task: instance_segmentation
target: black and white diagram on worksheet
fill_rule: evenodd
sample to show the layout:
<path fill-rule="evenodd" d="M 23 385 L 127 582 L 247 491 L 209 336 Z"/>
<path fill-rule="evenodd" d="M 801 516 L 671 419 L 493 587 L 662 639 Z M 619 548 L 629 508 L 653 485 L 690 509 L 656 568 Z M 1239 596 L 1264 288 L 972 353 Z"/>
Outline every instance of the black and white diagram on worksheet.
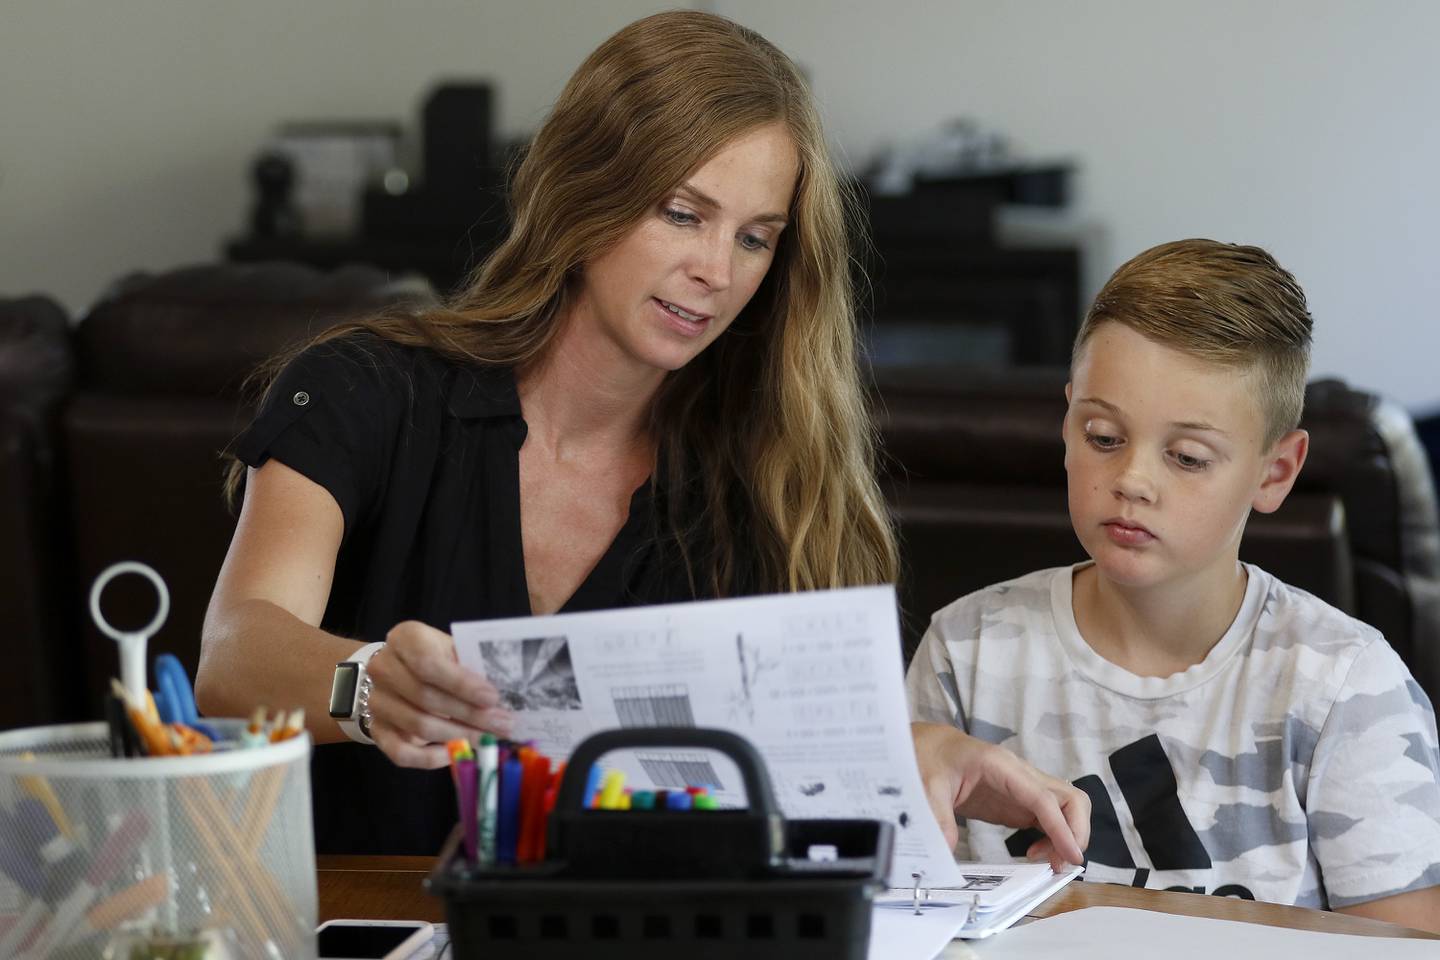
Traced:
<path fill-rule="evenodd" d="M 650 780 L 656 787 L 664 789 L 683 789 L 690 786 L 704 787 L 718 794 L 726 793 L 734 789 L 733 782 L 728 782 L 718 773 L 710 755 L 704 752 L 647 751 L 637 750 L 634 757 Z"/>
<path fill-rule="evenodd" d="M 763 757 L 777 804 L 789 818 L 876 818 L 895 825 L 891 881 L 908 884 L 917 871 L 933 884 L 961 883 L 961 877 L 926 800 L 915 761 L 903 684 L 895 590 L 882 586 L 454 624 L 452 630 L 461 663 L 496 679 L 515 714 L 514 735 L 553 757 L 567 757 L 581 740 L 600 730 L 710 727 L 731 731 L 748 739 Z M 742 776 L 728 756 L 671 742 L 653 742 L 608 754 L 601 765 L 620 770 L 634 789 L 709 788 L 721 808 L 747 804 Z"/>
<path fill-rule="evenodd" d="M 684 683 L 637 686 L 623 686 L 610 689 L 620 727 L 696 727 L 689 688 Z"/>
<path fill-rule="evenodd" d="M 515 711 L 554 710 L 580 710 L 582 706 L 566 636 L 480 642 L 478 649 L 483 672 L 497 688 L 504 706 Z"/>

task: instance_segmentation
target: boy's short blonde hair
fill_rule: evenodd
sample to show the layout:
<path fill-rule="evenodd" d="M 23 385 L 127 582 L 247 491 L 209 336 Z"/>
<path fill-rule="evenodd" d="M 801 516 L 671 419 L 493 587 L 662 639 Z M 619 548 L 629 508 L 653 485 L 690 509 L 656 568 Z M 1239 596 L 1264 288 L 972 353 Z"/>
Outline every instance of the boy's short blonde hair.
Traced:
<path fill-rule="evenodd" d="M 1265 449 L 1298 425 L 1303 407 L 1313 323 L 1303 291 L 1293 276 L 1260 247 L 1228 244 L 1204 239 L 1189 239 L 1159 245 L 1140 254 L 1118 268 L 1098 294 L 1078 332 L 1072 356 L 1072 366 L 1097 328 L 1108 322 L 1120 323 L 1156 342 L 1197 359 L 1248 372 L 1265 424 Z"/>

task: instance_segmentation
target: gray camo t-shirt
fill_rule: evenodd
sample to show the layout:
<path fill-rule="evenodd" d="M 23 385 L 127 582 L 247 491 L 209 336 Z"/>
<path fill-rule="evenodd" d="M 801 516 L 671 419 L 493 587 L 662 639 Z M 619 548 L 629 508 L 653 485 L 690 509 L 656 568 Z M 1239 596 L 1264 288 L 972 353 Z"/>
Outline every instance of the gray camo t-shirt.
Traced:
<path fill-rule="evenodd" d="M 1248 564 L 1248 587 L 1238 618 L 1204 661 L 1168 678 L 1139 677 L 1100 657 L 1081 639 L 1071 605 L 1072 567 L 1045 570 L 965 596 L 936 613 L 906 677 L 913 719 L 955 724 L 973 735 L 1011 750 L 1042 770 L 1075 783 L 1089 794 L 1093 807 L 1087 879 L 1154 888 L 1177 889 L 1317 907 L 1339 907 L 1440 884 L 1440 759 L 1434 710 L 1410 673 L 1377 631 Z M 973 821 L 963 825 L 957 857 L 988 862 L 1022 856 L 1037 834 Z"/>

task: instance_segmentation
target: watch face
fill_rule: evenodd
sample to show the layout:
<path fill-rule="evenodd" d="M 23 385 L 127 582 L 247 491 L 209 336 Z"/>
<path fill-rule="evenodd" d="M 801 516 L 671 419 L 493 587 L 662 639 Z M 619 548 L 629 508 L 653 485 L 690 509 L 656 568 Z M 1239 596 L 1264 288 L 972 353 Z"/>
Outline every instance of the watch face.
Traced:
<path fill-rule="evenodd" d="M 360 671 L 360 664 L 348 661 L 336 664 L 328 714 L 334 719 L 349 719 L 353 714 L 356 690 Z"/>

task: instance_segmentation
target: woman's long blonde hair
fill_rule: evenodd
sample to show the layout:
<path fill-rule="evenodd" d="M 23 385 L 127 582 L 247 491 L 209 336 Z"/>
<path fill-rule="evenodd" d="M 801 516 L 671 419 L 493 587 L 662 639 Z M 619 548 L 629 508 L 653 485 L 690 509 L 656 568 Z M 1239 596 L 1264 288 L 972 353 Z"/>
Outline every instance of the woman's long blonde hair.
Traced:
<path fill-rule="evenodd" d="M 811 95 L 794 62 L 757 33 L 716 15 L 676 10 L 633 22 L 600 45 L 571 77 L 514 175 L 511 191 L 512 230 L 461 291 L 444 307 L 419 314 L 384 316 L 330 329 L 321 340 L 365 329 L 392 341 L 426 346 L 452 358 L 473 363 L 522 365 L 536 361 L 552 342 L 582 266 L 625 236 L 700 165 L 739 135 L 764 124 L 782 123 L 794 139 L 801 165 L 790 220 L 765 281 L 732 326 L 699 357 L 667 378 L 656 398 L 651 422 L 663 457 L 668 522 L 696 587 L 723 597 L 738 590 L 783 591 L 894 581 L 897 565 L 894 535 L 874 476 L 875 438 L 859 373 L 851 261 L 848 210 L 853 199 L 836 175 Z"/>

